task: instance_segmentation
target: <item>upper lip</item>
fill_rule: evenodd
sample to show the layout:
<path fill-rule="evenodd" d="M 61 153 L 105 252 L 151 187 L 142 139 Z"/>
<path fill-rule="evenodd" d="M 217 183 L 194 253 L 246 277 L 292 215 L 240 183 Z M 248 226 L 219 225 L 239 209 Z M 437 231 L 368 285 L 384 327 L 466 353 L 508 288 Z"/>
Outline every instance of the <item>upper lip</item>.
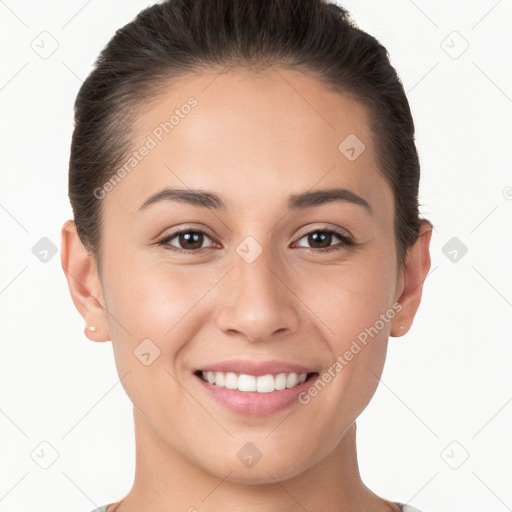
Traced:
<path fill-rule="evenodd" d="M 256 376 L 260 376 L 268 374 L 291 373 L 312 373 L 316 371 L 303 365 L 275 360 L 261 361 L 239 360 L 230 360 L 220 362 L 212 363 L 198 369 L 197 371 L 228 372 L 232 372 L 238 374 L 246 374 Z"/>

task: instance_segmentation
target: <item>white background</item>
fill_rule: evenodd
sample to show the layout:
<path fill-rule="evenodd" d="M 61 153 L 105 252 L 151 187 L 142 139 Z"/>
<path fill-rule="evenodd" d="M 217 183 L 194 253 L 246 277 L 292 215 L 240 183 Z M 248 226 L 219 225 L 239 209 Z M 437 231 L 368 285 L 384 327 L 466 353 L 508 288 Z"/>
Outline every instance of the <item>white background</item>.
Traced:
<path fill-rule="evenodd" d="M 362 478 L 373 491 L 388 499 L 407 502 L 425 512 L 503 512 L 512 509 L 512 373 L 511 369 L 512 307 L 512 70 L 512 1 L 348 0 L 343 3 L 359 26 L 383 42 L 404 84 L 414 116 L 421 166 L 421 214 L 435 225 L 431 246 L 432 268 L 425 285 L 422 303 L 412 328 L 403 338 L 391 338 L 383 378 L 371 403 L 358 420 L 358 446 Z M 115 32 L 151 2 L 139 0 L 101 2 L 97 0 L 40 1 L 0 0 L 0 122 L 1 157 L 0 215 L 1 237 L 0 310 L 2 332 L 0 366 L 0 511 L 83 511 L 118 500 L 130 490 L 135 468 L 132 409 L 117 376 L 110 343 L 91 343 L 83 333 L 84 322 L 72 304 L 58 253 L 43 264 L 31 250 L 42 237 L 47 237 L 60 249 L 60 228 L 72 215 L 67 196 L 67 177 L 74 99 L 94 60 Z M 469 251 L 454 263 L 443 252 L 443 247 L 456 236 Z M 45 48 L 58 43 L 58 49 L 45 60 L 32 49 L 45 36 Z M 59 455 L 47 470 L 38 465 L 51 462 L 52 450 L 48 442 Z"/>

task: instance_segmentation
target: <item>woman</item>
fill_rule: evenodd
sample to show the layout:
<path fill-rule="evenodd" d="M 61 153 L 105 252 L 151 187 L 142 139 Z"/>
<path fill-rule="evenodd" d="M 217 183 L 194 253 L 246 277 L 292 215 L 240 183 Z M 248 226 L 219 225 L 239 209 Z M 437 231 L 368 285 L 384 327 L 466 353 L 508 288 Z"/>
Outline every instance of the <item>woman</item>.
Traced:
<path fill-rule="evenodd" d="M 419 163 L 414 141 L 414 126 L 406 96 L 384 48 L 375 39 L 357 28 L 344 9 L 320 0 L 168 0 L 143 10 L 136 19 L 115 33 L 80 90 L 76 102 L 69 176 L 69 195 L 75 216 L 62 227 L 62 262 L 74 303 L 86 322 L 85 334 L 91 341 L 112 341 L 118 374 L 133 405 L 136 442 L 136 471 L 133 487 L 126 497 L 96 510 L 110 512 L 163 510 L 214 511 L 416 511 L 413 507 L 375 495 L 360 479 L 356 449 L 356 420 L 373 396 L 383 368 L 389 336 L 401 336 L 409 330 L 420 302 L 423 284 L 430 266 L 431 223 L 418 215 Z"/>

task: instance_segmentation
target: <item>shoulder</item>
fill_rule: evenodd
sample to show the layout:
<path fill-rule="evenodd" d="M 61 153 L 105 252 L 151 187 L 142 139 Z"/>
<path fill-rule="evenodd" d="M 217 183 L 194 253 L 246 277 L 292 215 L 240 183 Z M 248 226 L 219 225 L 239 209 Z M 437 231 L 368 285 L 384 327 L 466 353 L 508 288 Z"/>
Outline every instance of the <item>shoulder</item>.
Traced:
<path fill-rule="evenodd" d="M 407 505 L 399 503 L 399 504 L 402 508 L 402 512 L 421 512 L 420 510 L 416 508 L 409 505 Z"/>

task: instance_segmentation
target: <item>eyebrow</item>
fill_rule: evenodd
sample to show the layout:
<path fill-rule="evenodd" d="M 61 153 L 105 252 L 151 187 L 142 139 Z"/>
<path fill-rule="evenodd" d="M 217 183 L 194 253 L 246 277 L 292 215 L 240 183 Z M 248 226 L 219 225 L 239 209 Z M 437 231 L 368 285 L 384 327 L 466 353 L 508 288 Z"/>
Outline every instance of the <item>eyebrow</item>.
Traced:
<path fill-rule="evenodd" d="M 304 209 L 334 202 L 344 202 L 364 207 L 371 214 L 373 214 L 370 204 L 364 199 L 350 190 L 343 188 L 330 188 L 304 192 L 297 194 L 291 194 L 288 199 L 288 209 L 293 210 Z M 175 189 L 165 188 L 149 197 L 140 207 L 139 211 L 146 209 L 151 205 L 163 201 L 170 201 L 186 203 L 194 206 L 217 210 L 227 210 L 227 206 L 224 202 L 217 194 L 207 191 L 191 189 Z"/>

